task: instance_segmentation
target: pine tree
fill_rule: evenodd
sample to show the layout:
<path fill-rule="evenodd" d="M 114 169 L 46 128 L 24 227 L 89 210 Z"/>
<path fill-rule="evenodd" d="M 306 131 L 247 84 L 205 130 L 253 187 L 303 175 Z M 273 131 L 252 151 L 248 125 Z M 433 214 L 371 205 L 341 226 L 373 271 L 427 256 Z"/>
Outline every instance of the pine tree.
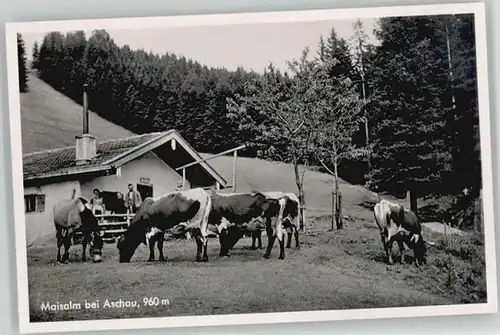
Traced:
<path fill-rule="evenodd" d="M 32 58 L 32 62 L 31 66 L 33 69 L 37 69 L 37 67 L 39 56 L 39 46 L 37 41 L 35 41 L 33 45 Z"/>
<path fill-rule="evenodd" d="M 82 104 L 82 88 L 86 78 L 86 61 L 85 59 L 86 39 L 84 31 L 75 31 L 73 32 L 68 32 L 65 37 L 64 56 L 62 62 L 65 69 L 64 84 L 63 82 L 64 88 L 61 88 L 63 92 L 77 102 Z"/>
<path fill-rule="evenodd" d="M 462 14 L 449 17 L 450 53 L 450 60 L 452 87 L 455 99 L 454 128 L 454 142 L 449 144 L 456 147 L 456 157 L 452 166 L 454 171 L 453 178 L 456 184 L 455 192 L 459 191 L 465 187 L 471 187 L 476 197 L 481 186 L 481 163 L 480 154 L 479 121 L 477 82 L 474 18 L 473 14 Z"/>
<path fill-rule="evenodd" d="M 449 86 L 446 60 L 442 57 L 437 48 L 442 41 L 437 37 L 438 33 L 433 22 L 425 17 L 406 17 L 402 18 L 381 18 L 381 27 L 378 33 L 381 44 L 377 51 L 374 80 L 378 89 L 374 94 L 369 108 L 374 111 L 375 137 L 370 185 L 380 191 L 386 191 L 404 196 L 409 190 L 411 210 L 417 211 L 417 198 L 439 191 L 442 186 L 442 174 L 450 169 L 450 157 L 445 132 L 445 123 L 450 107 L 443 101 Z"/>
<path fill-rule="evenodd" d="M 26 56 L 25 45 L 21 34 L 17 33 L 17 45 L 18 65 L 19 87 L 20 92 L 24 93 L 28 91 L 28 71 L 26 61 L 27 63 Z"/>
<path fill-rule="evenodd" d="M 358 19 L 353 25 L 354 34 L 351 40 L 353 64 L 357 75 L 354 79 L 354 81 L 357 85 L 360 96 L 365 102 L 369 100 L 371 92 L 370 81 L 372 73 L 372 64 L 375 51 L 373 45 L 369 43 L 368 36 L 365 31 L 362 21 Z M 369 125 L 371 117 L 369 110 L 370 109 L 364 108 L 362 113 L 363 125 L 362 129 L 359 129 L 358 133 L 354 135 L 353 142 L 359 147 L 364 147 L 364 157 L 366 157 L 367 167 L 367 174 L 371 168 L 371 160 L 370 155 L 371 150 Z"/>
<path fill-rule="evenodd" d="M 59 32 L 53 32 L 46 34 L 40 47 L 38 66 L 37 66 L 39 77 L 57 90 L 61 89 L 62 76 L 64 76 L 65 69 L 61 66 L 61 62 L 64 58 L 64 36 Z"/>
<path fill-rule="evenodd" d="M 346 78 L 353 80 L 356 76 L 356 71 L 353 65 L 348 44 L 346 40 L 338 36 L 337 32 L 332 28 L 330 34 L 326 40 L 321 37 L 319 44 L 319 60 L 331 62 L 329 68 L 331 78 L 336 78 L 340 76 Z"/>

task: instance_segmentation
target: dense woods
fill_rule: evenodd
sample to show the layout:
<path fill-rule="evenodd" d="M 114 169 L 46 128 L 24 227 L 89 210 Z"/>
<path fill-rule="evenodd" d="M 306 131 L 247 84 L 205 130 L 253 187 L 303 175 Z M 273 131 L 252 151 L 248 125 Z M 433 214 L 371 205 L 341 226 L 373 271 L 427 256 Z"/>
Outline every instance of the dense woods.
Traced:
<path fill-rule="evenodd" d="M 416 201 L 418 197 L 446 192 L 457 192 L 466 187 L 472 187 L 474 192 L 479 192 L 480 170 L 479 149 L 471 147 L 476 141 L 478 118 L 475 68 L 474 41 L 472 17 L 467 16 L 429 17 L 415 17 L 382 19 L 378 35 L 381 44 L 378 48 L 373 63 L 374 73 L 369 80 L 373 90 L 370 102 L 373 144 L 373 168 L 371 172 L 370 183 L 382 189 L 395 193 L 410 191 L 411 207 L 416 210 Z"/>
<path fill-rule="evenodd" d="M 403 196 L 409 191 L 411 196 L 411 207 L 415 210 L 417 198 L 430 195 L 456 193 L 468 186 L 477 195 L 481 184 L 478 121 L 476 63 L 473 15 L 450 15 L 443 16 L 397 17 L 380 19 L 376 32 L 378 43 L 372 45 L 360 21 L 354 23 L 352 39 L 346 40 L 339 37 L 333 28 L 328 36 L 319 37 L 318 54 L 307 57 L 308 49 L 301 55 L 290 55 L 289 69 L 283 73 L 271 65 L 261 74 L 240 68 L 235 71 L 211 68 L 179 55 L 168 53 L 158 55 L 117 45 L 105 30 L 95 30 L 90 37 L 79 31 L 66 33 L 50 32 L 33 51 L 33 65 L 41 79 L 81 104 L 82 83 L 89 83 L 89 107 L 106 119 L 138 133 L 176 129 L 200 152 L 216 153 L 243 143 L 250 144 L 242 155 L 294 163 L 298 191 L 302 199 L 303 165 L 313 165 L 351 182 L 366 183 L 371 189 Z"/>
<path fill-rule="evenodd" d="M 18 68 L 19 88 L 20 92 L 28 92 L 28 70 L 25 46 L 25 44 L 21 34 L 17 34 L 17 46 L 18 64 Z"/>

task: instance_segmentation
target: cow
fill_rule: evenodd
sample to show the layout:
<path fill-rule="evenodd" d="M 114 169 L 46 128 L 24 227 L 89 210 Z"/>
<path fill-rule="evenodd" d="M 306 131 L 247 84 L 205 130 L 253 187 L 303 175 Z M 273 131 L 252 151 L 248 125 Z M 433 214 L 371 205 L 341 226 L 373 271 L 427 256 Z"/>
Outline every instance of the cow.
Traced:
<path fill-rule="evenodd" d="M 234 246 L 243 236 L 247 236 L 252 238 L 252 244 L 249 250 L 256 250 L 257 248 L 260 250 L 262 247 L 262 239 L 261 241 L 262 230 L 266 230 L 266 225 L 262 218 L 258 217 L 258 218 L 252 220 L 251 222 L 242 224 L 241 226 L 233 225 L 228 227 L 227 232 L 226 240 L 227 250 L 231 250 Z M 258 248 L 254 245 L 258 239 Z"/>
<path fill-rule="evenodd" d="M 91 211 L 90 205 L 86 199 L 82 197 L 75 197 L 76 190 L 74 190 L 70 199 L 65 199 L 57 203 L 53 207 L 53 221 L 56 229 L 57 249 L 57 263 L 69 263 L 69 250 L 72 238 L 76 232 L 81 232 L 83 236 L 82 245 L 83 249 L 82 256 L 82 262 L 86 261 L 87 244 L 91 244 L 89 252 L 93 262 L 97 263 L 102 261 L 103 236 L 103 232 L 99 230 L 99 226 L 96 218 Z M 64 254 L 61 259 L 60 249 L 63 244 L 65 248 Z"/>
<path fill-rule="evenodd" d="M 292 235 L 296 236 L 295 237 L 295 245 L 296 249 L 300 249 L 299 236 L 298 230 L 303 228 L 300 223 L 299 211 L 300 209 L 300 202 L 296 194 L 292 193 L 274 192 L 262 192 L 267 198 L 276 199 L 283 199 L 280 204 L 283 206 L 282 211 L 283 211 L 282 222 L 283 226 L 287 231 L 287 235 L 288 237 L 286 247 L 289 248 L 291 247 Z"/>
<path fill-rule="evenodd" d="M 233 231 L 239 232 L 236 228 L 246 230 L 251 222 L 259 218 L 262 219 L 265 225 L 269 243 L 263 258 L 268 259 L 273 245 L 276 238 L 278 238 L 280 245 L 280 252 L 279 259 L 285 259 L 283 235 L 283 230 L 280 217 L 281 213 L 279 200 L 273 199 L 269 199 L 261 193 L 216 193 L 212 195 L 212 208 L 209 218 L 209 223 L 215 226 L 218 230 L 221 250 L 219 255 L 228 257 L 230 248 L 235 242 L 227 239 L 231 239 L 235 236 L 227 233 Z"/>
<path fill-rule="evenodd" d="M 381 238 L 388 260 L 388 264 L 393 264 L 392 253 L 392 244 L 397 241 L 401 254 L 401 263 L 404 263 L 405 253 L 404 243 L 414 251 L 414 258 L 417 266 L 421 263 L 425 262 L 427 250 L 426 244 L 433 245 L 435 244 L 424 240 L 422 234 L 422 228 L 419 220 L 415 213 L 410 210 L 406 209 L 401 205 L 383 199 L 375 205 L 374 210 L 375 221 L 380 231 Z"/>
<path fill-rule="evenodd" d="M 290 248 L 293 234 L 295 237 L 295 245 L 296 249 L 300 249 L 298 230 L 302 228 L 300 225 L 299 212 L 300 203 L 298 198 L 294 193 L 274 192 L 263 192 L 261 193 L 269 199 L 282 200 L 280 203 L 282 213 L 283 211 L 282 226 L 286 229 L 288 237 L 286 248 Z M 252 250 L 256 249 L 255 245 L 258 240 L 258 249 L 261 249 L 262 245 L 261 237 L 262 229 L 265 229 L 265 225 L 261 224 L 257 218 L 256 221 L 240 227 L 243 229 L 236 229 L 228 230 L 229 240 L 230 240 L 229 247 L 230 249 L 236 244 L 239 239 L 245 235 L 252 237 L 252 244 L 250 248 Z M 256 228 L 261 227 L 261 230 Z"/>
<path fill-rule="evenodd" d="M 169 237 L 178 238 L 182 238 L 191 239 L 186 235 L 191 235 L 183 223 L 178 224 L 180 225 L 175 226 L 171 229 L 167 229 L 165 232 L 155 227 L 149 227 L 146 229 L 145 244 L 149 247 L 150 253 L 148 260 L 149 263 L 155 261 L 155 256 L 154 247 L 156 243 L 159 253 L 159 261 L 163 262 L 167 261 L 163 253 L 163 243 L 165 239 L 165 233 L 168 233 Z"/>
<path fill-rule="evenodd" d="M 157 198 L 150 197 L 145 199 L 139 208 L 127 230 L 119 238 L 117 244 L 120 262 L 129 262 L 138 246 L 142 243 L 149 245 L 150 251 L 150 256 L 149 260 L 154 260 L 154 242 L 158 242 L 159 256 L 160 260 L 165 260 L 162 250 L 163 246 L 164 233 L 169 230 L 174 230 L 177 235 L 185 235 L 187 231 L 196 239 L 197 247 L 196 262 L 208 262 L 207 247 L 207 228 L 208 218 L 211 208 L 211 199 L 209 194 L 201 188 L 173 192 L 169 193 Z M 203 248 L 203 257 L 201 255 Z"/>

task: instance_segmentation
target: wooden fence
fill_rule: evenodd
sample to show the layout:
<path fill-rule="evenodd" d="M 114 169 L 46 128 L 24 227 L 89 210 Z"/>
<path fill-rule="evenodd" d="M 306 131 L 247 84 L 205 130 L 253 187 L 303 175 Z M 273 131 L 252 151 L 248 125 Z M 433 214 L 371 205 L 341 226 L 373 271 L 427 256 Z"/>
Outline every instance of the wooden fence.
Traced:
<path fill-rule="evenodd" d="M 127 214 L 105 214 L 95 215 L 98 221 L 99 227 L 104 233 L 103 239 L 105 243 L 114 243 L 117 237 L 124 233 L 130 224 L 134 216 L 134 214 L 125 213 Z M 75 234 L 75 242 L 80 243 L 81 241 L 82 235 L 79 231 L 79 233 Z"/>

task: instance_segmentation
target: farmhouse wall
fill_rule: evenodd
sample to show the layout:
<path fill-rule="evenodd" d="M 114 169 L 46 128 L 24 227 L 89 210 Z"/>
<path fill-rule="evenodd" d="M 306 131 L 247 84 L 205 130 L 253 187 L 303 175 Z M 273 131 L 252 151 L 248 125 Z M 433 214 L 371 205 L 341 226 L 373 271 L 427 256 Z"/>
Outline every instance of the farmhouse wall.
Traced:
<path fill-rule="evenodd" d="M 97 188 L 102 191 L 118 192 L 119 191 L 123 193 L 127 192 L 127 184 L 132 183 L 137 190 L 136 185 L 147 180 L 153 188 L 153 196 L 158 196 L 170 192 L 175 191 L 182 176 L 166 164 L 153 153 L 150 152 L 122 166 L 120 179 L 115 175 L 99 177 L 89 181 L 82 182 L 72 181 L 50 184 L 37 187 L 29 187 L 24 189 L 25 196 L 34 194 L 45 195 L 45 203 L 43 211 L 38 211 L 25 213 L 26 225 L 26 238 L 28 246 L 33 244 L 44 243 L 49 239 L 55 243 L 55 230 L 53 222 L 53 207 L 55 203 L 63 199 L 71 197 L 73 189 L 77 190 L 75 196 L 82 196 L 87 199 L 91 199 L 93 189 Z M 186 181 L 186 189 L 190 189 L 190 182 Z"/>
<path fill-rule="evenodd" d="M 176 190 L 178 182 L 183 177 L 166 164 L 153 153 L 150 152 L 128 163 L 121 167 L 121 174 L 120 178 L 114 175 L 99 177 L 87 182 L 83 182 L 81 187 L 82 195 L 88 198 L 92 196 L 93 189 L 97 188 L 102 191 L 117 192 L 121 192 L 125 194 L 129 183 L 134 184 L 134 188 L 137 189 L 137 184 L 141 182 L 141 178 L 149 181 L 153 188 L 153 196 L 158 196 Z M 186 189 L 190 188 L 190 184 L 186 180 Z"/>
<path fill-rule="evenodd" d="M 81 192 L 80 183 L 77 181 L 69 181 L 60 183 L 44 185 L 37 187 L 28 187 L 24 189 L 24 195 L 32 195 L 34 194 L 45 195 L 45 200 L 44 209 L 41 213 L 37 211 L 25 213 L 26 231 L 26 241 L 28 246 L 35 243 L 41 243 L 49 239 L 53 239 L 55 244 L 55 228 L 53 222 L 53 207 L 59 200 L 71 198 L 73 190 L 74 188 L 76 190 L 75 197 L 80 196 Z"/>

